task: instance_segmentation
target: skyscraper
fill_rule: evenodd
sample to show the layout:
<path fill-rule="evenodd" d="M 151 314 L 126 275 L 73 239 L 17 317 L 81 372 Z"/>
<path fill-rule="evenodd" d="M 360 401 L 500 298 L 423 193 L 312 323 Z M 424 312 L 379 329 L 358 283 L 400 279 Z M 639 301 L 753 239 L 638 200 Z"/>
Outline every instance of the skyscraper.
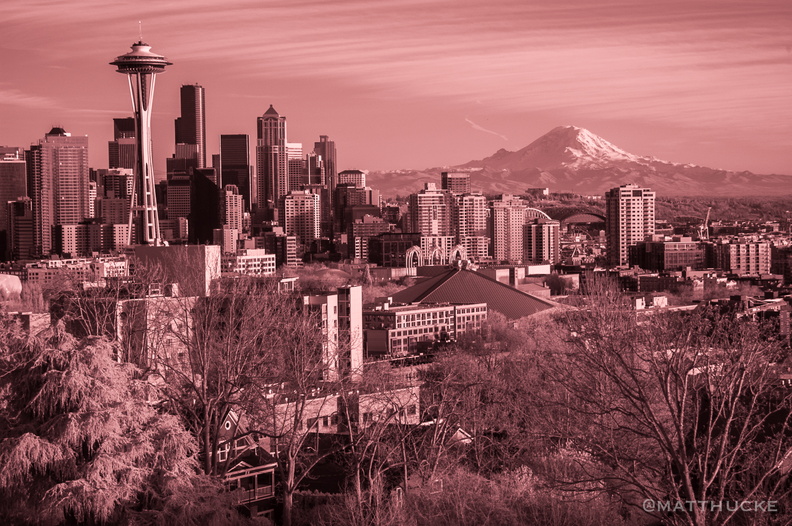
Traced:
<path fill-rule="evenodd" d="M 77 224 L 89 216 L 89 189 L 88 140 L 87 136 L 73 137 L 61 128 L 55 127 L 36 145 L 26 152 L 28 193 L 32 200 L 34 224 L 34 250 L 40 255 L 48 255 L 52 249 L 52 229 L 53 225 Z"/>
<path fill-rule="evenodd" d="M 524 262 L 539 263 L 548 262 L 551 264 L 557 264 L 560 260 L 560 225 L 559 221 L 540 218 L 526 220 L 524 228 Z"/>
<path fill-rule="evenodd" d="M 304 245 L 320 237 L 320 223 L 321 219 L 320 202 L 320 196 L 307 191 L 293 191 L 281 199 L 281 222 L 285 234 L 297 236 Z"/>
<path fill-rule="evenodd" d="M 471 187 L 470 174 L 468 173 L 441 172 L 441 183 L 442 189 L 455 193 L 462 194 L 471 192 Z"/>
<path fill-rule="evenodd" d="M 220 135 L 220 177 L 222 186 L 234 185 L 238 190 L 243 200 L 244 211 L 250 211 L 252 203 L 251 186 L 251 171 L 249 155 L 249 136 L 246 134 Z"/>
<path fill-rule="evenodd" d="M 183 158 L 187 155 L 196 156 L 198 169 L 206 167 L 206 135 L 205 112 L 205 95 L 204 88 L 197 84 L 192 85 L 183 85 L 180 90 L 181 116 L 175 120 L 175 140 L 177 153 L 176 158 Z M 185 147 L 179 145 L 190 145 Z"/>
<path fill-rule="evenodd" d="M 135 122 L 134 118 L 114 118 L 114 140 L 108 142 L 108 154 L 109 168 L 121 168 L 134 169 L 136 157 L 136 143 Z"/>
<path fill-rule="evenodd" d="M 130 210 L 129 227 L 130 244 L 134 244 L 132 223 L 135 212 L 142 212 L 143 216 L 138 229 L 138 240 L 144 244 L 158 246 L 164 244 L 161 238 L 156 198 L 152 155 L 151 124 L 151 112 L 156 74 L 164 72 L 166 66 L 171 64 L 164 57 L 151 52 L 151 47 L 141 41 L 132 45 L 132 51 L 119 57 L 111 64 L 117 67 L 117 71 L 128 76 L 134 114 L 137 145 L 136 151 L 135 174 L 136 179 L 135 190 L 138 200 Z"/>
<path fill-rule="evenodd" d="M 280 198 L 288 193 L 288 162 L 286 120 L 285 116 L 280 116 L 271 104 L 265 114 L 257 119 L 257 142 L 256 151 L 257 173 L 257 204 L 259 208 L 275 209 L 278 205 Z"/>
<path fill-rule="evenodd" d="M 523 231 L 527 208 L 527 204 L 519 198 L 507 194 L 502 196 L 500 200 L 496 200 L 491 203 L 491 218 L 492 248 L 493 256 L 496 262 L 506 261 L 514 263 L 522 261 L 523 255 Z"/>
<path fill-rule="evenodd" d="M 424 189 L 415 194 L 411 194 L 409 198 L 409 232 L 419 233 L 423 236 L 454 236 L 452 229 L 452 197 L 448 191 L 437 189 L 435 183 L 426 183 Z"/>
<path fill-rule="evenodd" d="M 7 257 L 11 260 L 26 259 L 35 257 L 41 254 L 35 249 L 34 233 L 35 225 L 32 207 L 32 200 L 28 197 L 20 197 L 8 203 L 7 214 L 7 222 L 8 226 L 7 235 Z"/>
<path fill-rule="evenodd" d="M 488 203 L 486 197 L 479 193 L 475 194 L 466 193 L 454 195 L 453 226 L 457 236 L 457 243 L 465 247 L 468 258 L 474 261 L 478 261 L 487 258 L 489 254 L 490 239 L 487 234 L 487 223 L 489 215 Z"/>
<path fill-rule="evenodd" d="M 239 232 L 242 232 L 243 224 L 243 197 L 239 192 L 235 185 L 229 184 L 224 186 L 223 197 L 224 201 L 223 206 L 224 210 L 223 217 L 223 224 L 224 228 L 235 229 Z"/>
<path fill-rule="evenodd" d="M 333 196 L 338 182 L 337 178 L 338 170 L 336 148 L 334 141 L 331 141 L 327 135 L 320 135 L 320 141 L 314 143 L 314 153 L 321 156 L 325 174 L 325 183 L 328 187 L 330 196 Z M 366 186 L 364 184 L 360 186 Z"/>
<path fill-rule="evenodd" d="M 10 147 L 0 147 L 0 258 L 4 257 L 10 250 L 8 242 L 9 238 L 9 218 L 8 209 L 9 203 L 27 195 L 26 174 L 26 165 L 22 148 Z"/>
<path fill-rule="evenodd" d="M 607 253 L 608 263 L 614 266 L 625 265 L 629 263 L 629 247 L 644 240 L 646 236 L 654 234 L 655 230 L 655 193 L 649 189 L 639 187 L 633 184 L 628 184 L 609 190 L 606 194 L 606 223 Z"/>

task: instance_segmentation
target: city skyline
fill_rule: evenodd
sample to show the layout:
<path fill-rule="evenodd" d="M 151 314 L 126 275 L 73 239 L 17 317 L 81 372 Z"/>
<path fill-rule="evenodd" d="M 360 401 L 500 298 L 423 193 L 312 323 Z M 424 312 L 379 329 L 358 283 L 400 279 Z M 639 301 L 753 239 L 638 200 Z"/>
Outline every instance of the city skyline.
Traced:
<path fill-rule="evenodd" d="M 288 119 L 291 139 L 307 145 L 328 134 L 339 147 L 338 169 L 407 169 L 459 164 L 487 156 L 502 148 L 515 152 L 557 125 L 583 126 L 637 154 L 731 170 L 792 174 L 792 92 L 792 42 L 788 30 L 792 5 L 774 0 L 757 4 L 696 2 L 648 6 L 636 1 L 594 7 L 578 1 L 529 6 L 507 1 L 458 9 L 450 3 L 397 1 L 379 5 L 361 2 L 307 3 L 263 7 L 240 2 L 221 7 L 201 1 L 185 10 L 171 1 L 152 5 L 140 2 L 98 8 L 84 1 L 34 10 L 16 0 L 6 4 L 2 44 L 5 78 L 0 83 L 0 144 L 28 147 L 56 124 L 76 135 L 89 135 L 91 167 L 108 167 L 105 143 L 112 138 L 112 119 L 130 116 L 122 83 L 105 64 L 138 37 L 138 20 L 143 20 L 143 38 L 175 64 L 160 81 L 153 111 L 154 161 L 158 179 L 164 176 L 164 159 L 173 153 L 173 119 L 179 116 L 179 88 L 198 83 L 206 88 L 207 153 L 218 153 L 220 134 L 246 134 L 254 138 L 256 120 L 272 104 Z"/>

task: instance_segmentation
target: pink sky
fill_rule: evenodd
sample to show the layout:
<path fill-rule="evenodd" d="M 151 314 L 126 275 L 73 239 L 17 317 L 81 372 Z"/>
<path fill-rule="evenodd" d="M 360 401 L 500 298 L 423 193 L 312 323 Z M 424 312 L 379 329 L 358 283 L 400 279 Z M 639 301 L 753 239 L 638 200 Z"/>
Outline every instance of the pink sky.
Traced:
<path fill-rule="evenodd" d="M 590 130 L 632 153 L 720 168 L 792 174 L 792 3 L 788 0 L 740 2 L 725 0 L 649 1 L 529 0 L 449 1 L 385 0 L 370 2 L 352 0 L 138 1 L 75 0 L 71 2 L 4 0 L 0 28 L 0 145 L 29 146 L 54 125 L 90 138 L 92 166 L 105 167 L 113 117 L 127 117 L 131 111 L 126 80 L 107 64 L 138 39 L 138 20 L 142 20 L 144 40 L 175 64 L 157 80 L 154 114 L 154 155 L 158 171 L 164 170 L 164 158 L 173 153 L 173 119 L 178 116 L 178 91 L 181 84 L 198 83 L 206 88 L 208 153 L 217 153 L 220 133 L 248 133 L 254 143 L 256 118 L 272 104 L 288 121 L 289 140 L 309 146 L 323 133 L 337 142 L 341 169 L 423 168 L 457 164 L 491 155 L 498 149 L 518 150 L 557 125 L 573 124 Z"/>

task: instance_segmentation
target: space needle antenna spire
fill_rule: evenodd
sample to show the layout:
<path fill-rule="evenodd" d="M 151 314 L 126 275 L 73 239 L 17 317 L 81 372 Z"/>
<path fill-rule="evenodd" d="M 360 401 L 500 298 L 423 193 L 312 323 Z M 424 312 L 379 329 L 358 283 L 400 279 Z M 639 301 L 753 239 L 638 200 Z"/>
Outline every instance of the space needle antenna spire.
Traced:
<path fill-rule="evenodd" d="M 167 244 L 161 239 L 157 207 L 153 166 L 151 130 L 151 113 L 156 75 L 165 71 L 165 67 L 172 64 L 165 57 L 151 52 L 151 47 L 142 40 L 142 24 L 139 20 L 140 40 L 131 46 L 132 51 L 118 57 L 110 64 L 116 66 L 118 72 L 128 76 L 135 123 L 137 153 L 136 157 L 129 220 L 129 244 L 142 244 L 156 246 L 161 246 Z M 140 227 L 133 229 L 133 224 Z"/>

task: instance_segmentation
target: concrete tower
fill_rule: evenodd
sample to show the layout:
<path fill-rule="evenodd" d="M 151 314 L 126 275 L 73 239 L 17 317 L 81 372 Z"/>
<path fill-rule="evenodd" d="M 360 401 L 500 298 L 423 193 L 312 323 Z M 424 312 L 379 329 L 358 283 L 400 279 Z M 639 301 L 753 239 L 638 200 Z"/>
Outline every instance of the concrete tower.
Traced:
<path fill-rule="evenodd" d="M 613 266 L 625 265 L 629 264 L 629 247 L 643 241 L 647 235 L 655 234 L 655 193 L 647 188 L 642 188 L 634 184 L 628 184 L 609 190 L 606 194 L 606 221 L 607 253 L 608 263 Z"/>
<path fill-rule="evenodd" d="M 246 134 L 220 135 L 220 177 L 222 186 L 235 185 L 243 198 L 244 206 L 244 211 L 249 211 L 253 202 L 251 190 L 251 171 L 249 151 L 249 136 Z"/>
<path fill-rule="evenodd" d="M 136 181 L 130 209 L 129 226 L 130 234 L 129 245 L 134 244 L 132 223 L 135 212 L 143 212 L 137 237 L 142 244 L 157 246 L 164 245 L 160 232 L 155 190 L 152 151 L 151 126 L 151 114 L 156 74 L 164 72 L 166 66 L 171 65 L 163 56 L 152 53 L 149 44 L 139 41 L 132 45 L 132 51 L 119 57 L 111 64 L 117 67 L 117 71 L 128 76 L 135 122 L 137 145 L 137 155 L 135 171 Z"/>

